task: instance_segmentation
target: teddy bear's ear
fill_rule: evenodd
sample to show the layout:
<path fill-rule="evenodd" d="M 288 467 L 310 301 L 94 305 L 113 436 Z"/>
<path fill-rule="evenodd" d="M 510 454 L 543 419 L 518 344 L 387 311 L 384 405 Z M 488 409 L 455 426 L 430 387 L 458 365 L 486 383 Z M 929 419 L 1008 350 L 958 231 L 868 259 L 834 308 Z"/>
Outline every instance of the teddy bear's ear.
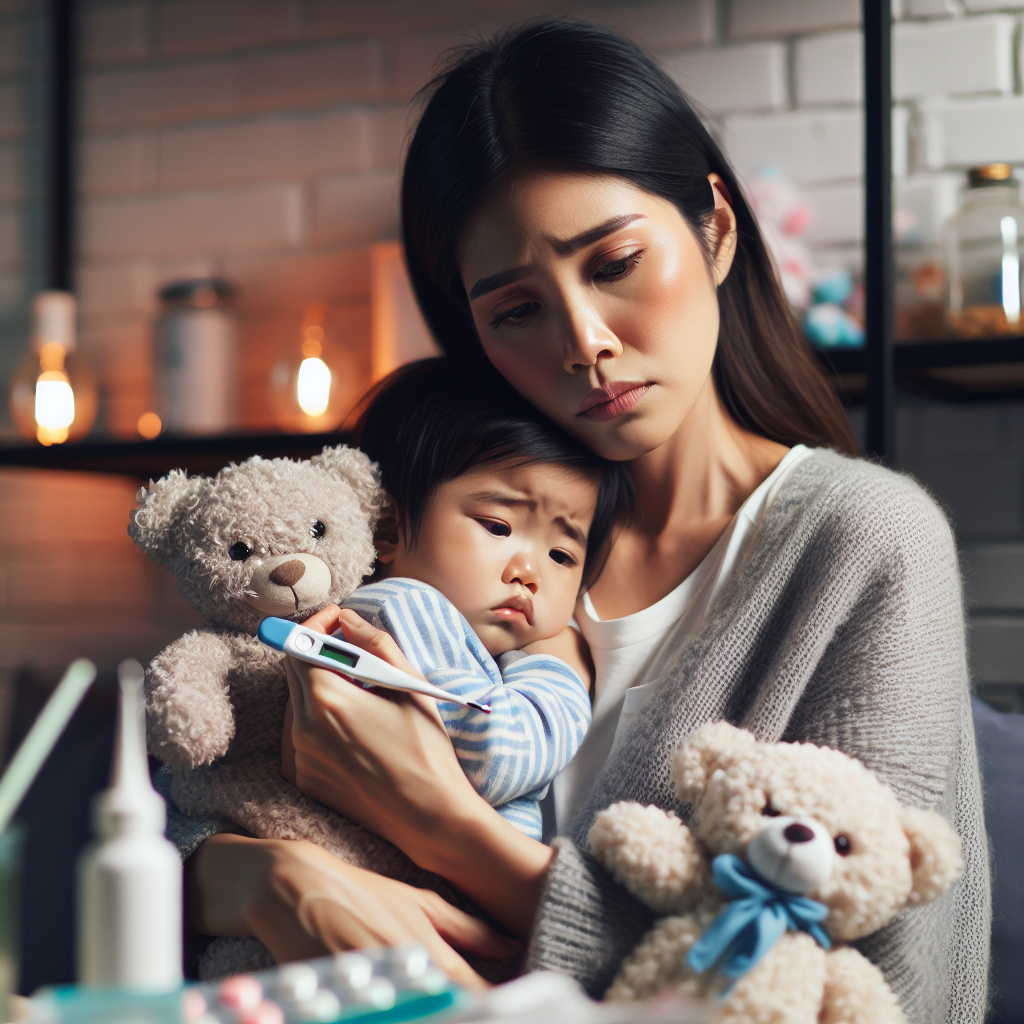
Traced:
<path fill-rule="evenodd" d="M 336 479 L 345 481 L 351 486 L 363 511 L 375 522 L 383 503 L 383 497 L 378 469 L 363 452 L 343 445 L 332 447 L 325 447 L 321 454 L 310 459 L 311 464 L 319 467 Z"/>
<path fill-rule="evenodd" d="M 745 747 L 754 747 L 757 741 L 751 733 L 723 721 L 703 725 L 683 741 L 675 757 L 674 774 L 677 794 L 684 803 L 692 803 L 699 799 L 704 790 L 707 780 L 726 757 Z"/>
<path fill-rule="evenodd" d="M 163 478 L 140 489 L 136 497 L 138 507 L 132 512 L 128 529 L 130 536 L 154 562 L 166 567 L 179 546 L 174 535 L 174 524 L 180 520 L 181 511 L 197 503 L 199 494 L 206 482 L 203 477 L 189 478 L 184 470 L 173 470 Z"/>
<path fill-rule="evenodd" d="M 907 902 L 911 904 L 917 904 L 929 902 L 937 898 L 959 878 L 963 870 L 960 837 L 939 813 L 931 811 L 902 807 L 900 811 L 900 820 L 911 847 L 912 890 Z"/>

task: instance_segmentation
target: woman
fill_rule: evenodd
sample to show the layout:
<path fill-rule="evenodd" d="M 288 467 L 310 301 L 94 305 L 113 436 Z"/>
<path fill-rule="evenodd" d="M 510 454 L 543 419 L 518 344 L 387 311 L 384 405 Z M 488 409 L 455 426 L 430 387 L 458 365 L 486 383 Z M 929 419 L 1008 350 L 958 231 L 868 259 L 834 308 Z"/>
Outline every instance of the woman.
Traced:
<path fill-rule="evenodd" d="M 545 20 L 461 55 L 438 80 L 411 145 L 403 181 L 403 231 L 410 274 L 425 317 L 445 350 L 482 388 L 496 371 L 539 409 L 604 458 L 628 460 L 637 495 L 634 519 L 618 536 L 603 574 L 577 607 L 597 667 L 594 724 L 582 750 L 554 785 L 559 837 L 550 848 L 521 836 L 476 795 L 462 774 L 433 708 L 412 698 L 385 700 L 291 665 L 296 779 L 302 790 L 392 841 L 422 867 L 448 879 L 509 932 L 529 942 L 527 964 L 568 970 L 599 995 L 652 919 L 586 855 L 586 834 L 596 811 L 622 798 L 678 809 L 670 781 L 671 757 L 681 737 L 707 720 L 726 718 L 769 740 L 801 740 L 838 747 L 863 760 L 908 803 L 941 808 L 962 835 L 967 871 L 958 889 L 931 907 L 910 911 L 863 945 L 897 990 L 911 1020 L 982 1020 L 989 916 L 985 843 L 968 695 L 960 580 L 950 528 L 929 498 L 910 481 L 856 459 L 846 420 L 793 325 L 753 217 L 720 151 L 671 81 L 624 37 L 580 24 Z M 214 824 L 188 823 L 180 837 L 189 861 L 189 916 L 200 933 L 258 935 L 280 960 L 371 941 L 418 937 L 463 981 L 475 978 L 457 953 L 504 956 L 509 942 L 433 895 L 340 864 L 315 847 L 218 835 Z M 329 609 L 315 621 L 403 666 L 401 652 L 352 613 Z"/>

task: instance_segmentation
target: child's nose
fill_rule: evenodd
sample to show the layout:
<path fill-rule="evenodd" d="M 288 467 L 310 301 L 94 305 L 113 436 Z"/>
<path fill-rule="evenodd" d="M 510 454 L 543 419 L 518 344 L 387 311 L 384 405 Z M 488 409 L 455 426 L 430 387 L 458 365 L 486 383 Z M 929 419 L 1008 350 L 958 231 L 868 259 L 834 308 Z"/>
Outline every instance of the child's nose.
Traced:
<path fill-rule="evenodd" d="M 539 577 L 532 564 L 533 560 L 526 555 L 518 555 L 509 561 L 503 574 L 502 581 L 508 585 L 517 584 L 521 585 L 532 594 L 536 594 L 539 582 Z"/>

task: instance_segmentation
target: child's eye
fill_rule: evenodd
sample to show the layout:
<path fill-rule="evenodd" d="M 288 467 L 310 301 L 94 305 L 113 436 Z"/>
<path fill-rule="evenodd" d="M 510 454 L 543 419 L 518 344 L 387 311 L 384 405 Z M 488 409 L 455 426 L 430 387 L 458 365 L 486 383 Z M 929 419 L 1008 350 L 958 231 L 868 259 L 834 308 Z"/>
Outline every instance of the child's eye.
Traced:
<path fill-rule="evenodd" d="M 552 549 L 549 553 L 550 557 L 558 564 L 570 567 L 576 566 L 576 560 L 573 556 L 566 552 L 558 549 Z"/>
<path fill-rule="evenodd" d="M 499 520 L 494 520 L 482 518 L 476 519 L 488 532 L 497 537 L 506 537 L 511 535 L 511 527 L 506 523 Z"/>

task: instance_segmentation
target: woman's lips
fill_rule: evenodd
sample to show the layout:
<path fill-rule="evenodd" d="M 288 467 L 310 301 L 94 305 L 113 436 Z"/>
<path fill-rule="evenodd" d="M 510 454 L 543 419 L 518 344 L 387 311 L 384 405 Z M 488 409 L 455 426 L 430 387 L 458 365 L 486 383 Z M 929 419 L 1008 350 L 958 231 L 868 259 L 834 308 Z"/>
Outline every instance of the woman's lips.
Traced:
<path fill-rule="evenodd" d="M 652 387 L 649 382 L 611 382 L 602 388 L 595 388 L 582 400 L 577 415 L 586 419 L 598 422 L 610 420 L 634 407 Z"/>

